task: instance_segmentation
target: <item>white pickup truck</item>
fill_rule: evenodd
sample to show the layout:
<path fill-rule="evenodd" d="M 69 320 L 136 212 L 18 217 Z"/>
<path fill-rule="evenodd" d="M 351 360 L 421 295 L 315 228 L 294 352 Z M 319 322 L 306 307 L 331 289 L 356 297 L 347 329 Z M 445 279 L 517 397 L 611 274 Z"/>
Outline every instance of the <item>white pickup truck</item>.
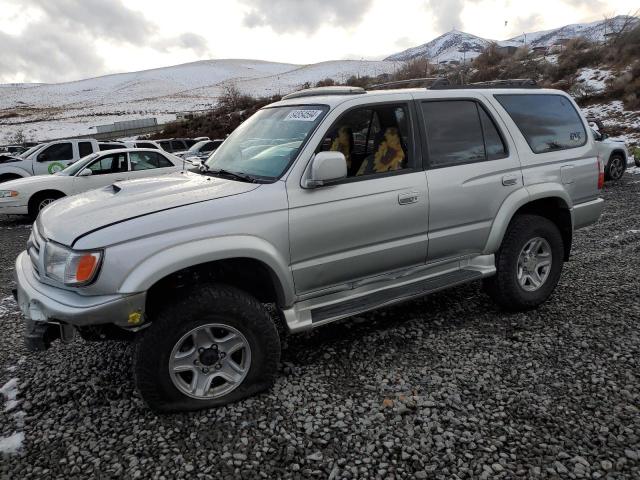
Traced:
<path fill-rule="evenodd" d="M 38 175 L 52 174 L 62 170 L 79 159 L 99 150 L 98 141 L 91 139 L 66 139 L 41 144 L 31 148 L 18 156 L 5 158 L 0 161 L 0 183 L 15 179 Z"/>

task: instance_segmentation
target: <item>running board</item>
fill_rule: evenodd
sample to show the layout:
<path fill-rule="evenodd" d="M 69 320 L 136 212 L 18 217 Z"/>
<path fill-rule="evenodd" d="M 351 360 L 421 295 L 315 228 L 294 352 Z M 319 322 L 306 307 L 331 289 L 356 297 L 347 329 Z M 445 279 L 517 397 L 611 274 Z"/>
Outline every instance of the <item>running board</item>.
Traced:
<path fill-rule="evenodd" d="M 368 289 L 362 291 L 354 290 L 307 300 L 299 303 L 283 312 L 290 331 L 294 333 L 306 330 L 344 318 L 368 311 L 417 298 L 434 292 L 483 278 L 495 273 L 495 266 L 491 268 L 467 268 L 451 270 L 412 281 L 405 281 L 400 284 L 388 285 L 380 288 Z"/>

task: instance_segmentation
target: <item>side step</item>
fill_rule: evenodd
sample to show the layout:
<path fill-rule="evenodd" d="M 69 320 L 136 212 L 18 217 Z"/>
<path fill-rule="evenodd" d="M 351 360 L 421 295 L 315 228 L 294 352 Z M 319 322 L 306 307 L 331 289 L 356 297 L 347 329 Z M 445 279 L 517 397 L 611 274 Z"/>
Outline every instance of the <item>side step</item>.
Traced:
<path fill-rule="evenodd" d="M 458 270 L 404 286 L 399 286 L 364 296 L 351 299 L 335 304 L 321 307 L 311 310 L 312 324 L 339 317 L 343 318 L 358 313 L 371 310 L 394 303 L 404 301 L 459 284 L 482 278 L 481 272 L 467 270 Z"/>
<path fill-rule="evenodd" d="M 362 284 L 353 288 L 299 301 L 292 308 L 282 310 L 290 332 L 295 333 L 311 329 L 343 318 L 426 295 L 441 290 L 490 276 L 496 272 L 493 254 L 462 261 L 457 260 L 436 266 L 429 266 L 429 273 L 420 268 L 409 275 L 404 275 L 373 283 Z"/>

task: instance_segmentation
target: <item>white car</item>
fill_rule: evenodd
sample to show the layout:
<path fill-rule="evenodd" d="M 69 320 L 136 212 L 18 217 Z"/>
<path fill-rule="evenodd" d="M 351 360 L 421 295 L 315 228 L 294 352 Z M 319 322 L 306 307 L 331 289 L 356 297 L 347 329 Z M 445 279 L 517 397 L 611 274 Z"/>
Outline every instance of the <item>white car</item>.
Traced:
<path fill-rule="evenodd" d="M 43 208 L 60 198 L 106 186 L 119 181 L 155 176 L 177 172 L 183 169 L 182 162 L 172 155 L 158 150 L 146 149 L 118 149 L 88 155 L 60 172 L 53 175 L 34 176 L 10 181 L 0 184 L 0 214 L 30 215 L 34 219 Z"/>

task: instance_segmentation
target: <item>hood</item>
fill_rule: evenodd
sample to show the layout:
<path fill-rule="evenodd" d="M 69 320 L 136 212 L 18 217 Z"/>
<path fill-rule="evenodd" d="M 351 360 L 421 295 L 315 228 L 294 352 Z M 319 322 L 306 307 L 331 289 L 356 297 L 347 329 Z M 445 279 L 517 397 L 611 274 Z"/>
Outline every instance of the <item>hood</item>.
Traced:
<path fill-rule="evenodd" d="M 0 164 L 5 163 L 19 162 L 23 160 L 22 158 L 13 154 L 9 154 L 3 153 L 4 154 L 0 154 Z"/>
<path fill-rule="evenodd" d="M 57 182 L 62 182 L 73 178 L 71 177 L 52 175 L 38 175 L 36 176 L 31 176 L 8 181 L 0 184 L 1 190 L 15 190 L 19 192 L 22 190 L 27 189 L 31 192 L 39 186 L 46 187 L 56 188 Z"/>
<path fill-rule="evenodd" d="M 603 143 L 607 143 L 620 144 L 623 146 L 625 146 L 625 142 L 623 139 L 615 138 L 610 138 L 608 137 L 601 142 Z"/>
<path fill-rule="evenodd" d="M 38 229 L 45 237 L 71 247 L 76 239 L 90 232 L 134 218 L 184 206 L 248 192 L 257 188 L 261 185 L 223 179 L 185 172 L 165 176 L 117 182 L 110 186 L 59 200 L 42 211 L 38 219 Z"/>

